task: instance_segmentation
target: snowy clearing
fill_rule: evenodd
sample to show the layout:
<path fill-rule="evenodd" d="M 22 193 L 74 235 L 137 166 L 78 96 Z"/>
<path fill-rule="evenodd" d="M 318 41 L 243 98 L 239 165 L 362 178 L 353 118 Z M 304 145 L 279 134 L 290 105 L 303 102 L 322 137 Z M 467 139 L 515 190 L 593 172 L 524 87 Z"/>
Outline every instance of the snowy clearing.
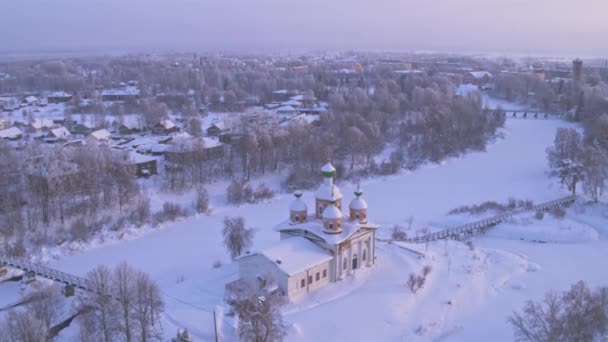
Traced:
<path fill-rule="evenodd" d="M 542 222 L 529 215 L 496 227 L 485 236 L 474 238 L 474 250 L 460 242 L 442 241 L 425 245 L 405 246 L 425 254 L 424 259 L 396 244 L 378 243 L 376 267 L 345 281 L 334 284 L 285 307 L 285 320 L 289 325 L 287 340 L 300 341 L 368 341 L 373 340 L 510 341 L 513 336 L 505 318 L 513 311 L 520 308 L 527 299 L 539 299 L 548 289 L 562 290 L 581 278 L 592 286 L 608 284 L 608 274 L 597 271 L 597 261 L 608 258 L 608 232 L 598 228 L 606 222 L 608 209 L 601 205 L 585 208 L 578 202 L 561 221 L 546 215 Z M 124 260 L 150 273 L 162 288 L 166 303 L 163 326 L 167 338 L 174 336 L 177 328 L 187 328 L 195 340 L 213 340 L 213 308 L 222 302 L 225 283 L 237 279 L 237 267 L 231 262 L 222 243 L 221 230 L 224 216 L 244 216 L 247 225 L 256 228 L 255 249 L 271 246 L 280 238 L 271 227 L 287 218 L 291 194 L 282 194 L 264 203 L 234 207 L 225 204 L 223 182 L 209 187 L 213 211 L 211 215 L 199 215 L 142 233 L 134 231 L 132 238 L 100 244 L 70 255 L 60 249 L 45 252 L 56 257 L 49 266 L 81 276 L 98 264 L 115 265 Z M 381 225 L 380 236 L 388 236 L 394 224 L 407 226 L 409 218 L 414 217 L 414 227 L 449 227 L 474 220 L 473 216 L 447 216 L 448 211 L 456 207 L 490 200 L 505 202 L 510 198 L 529 199 L 538 203 L 563 196 L 564 192 L 554 179 L 546 178 L 545 148 L 552 143 L 556 128 L 570 125 L 556 120 L 507 120 L 503 139 L 489 146 L 486 152 L 474 152 L 438 165 L 427 165 L 413 172 L 362 181 L 371 220 Z M 413 296 L 405 285 L 409 273 L 418 273 L 425 264 L 433 268 L 424 288 Z M 5 304 L 15 300 L 16 284 L 0 284 L 0 303 Z M 227 320 L 222 328 L 227 341 L 235 338 L 231 321 Z M 354 190 L 354 184 L 339 184 L 346 195 Z M 305 192 L 303 198 L 310 208 L 314 199 L 310 192 Z M 222 267 L 213 268 L 212 264 L 221 260 Z M 178 200 L 157 194 L 161 200 Z M 70 329 L 60 336 L 70 336 Z"/>

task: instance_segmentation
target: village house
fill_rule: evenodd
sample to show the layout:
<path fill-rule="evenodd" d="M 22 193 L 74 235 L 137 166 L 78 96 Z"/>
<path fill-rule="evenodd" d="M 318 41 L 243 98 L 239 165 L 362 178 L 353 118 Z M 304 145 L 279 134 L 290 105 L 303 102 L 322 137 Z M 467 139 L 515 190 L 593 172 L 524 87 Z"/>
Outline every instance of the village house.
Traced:
<path fill-rule="evenodd" d="M 207 135 L 210 136 L 219 136 L 226 133 L 230 132 L 231 129 L 231 125 L 224 121 L 222 121 L 215 123 L 211 124 L 207 130 Z"/>
<path fill-rule="evenodd" d="M 493 76 L 490 72 L 484 71 L 472 71 L 464 74 L 463 79 L 463 83 L 476 85 L 480 87 L 483 87 L 490 84 L 493 80 Z"/>
<path fill-rule="evenodd" d="M 152 127 L 152 133 L 155 134 L 162 135 L 166 135 L 177 132 L 179 131 L 179 127 L 173 122 L 172 121 L 167 119 L 163 119 Z"/>
<path fill-rule="evenodd" d="M 62 91 L 58 91 L 60 92 L 54 92 L 47 95 L 47 102 L 50 103 L 63 103 L 68 102 L 72 99 L 72 95 Z"/>
<path fill-rule="evenodd" d="M 22 103 L 26 105 L 31 106 L 37 105 L 41 103 L 40 99 L 35 96 L 28 96 L 23 99 Z"/>
<path fill-rule="evenodd" d="M 148 177 L 157 174 L 157 158 L 141 154 L 131 150 L 128 154 L 125 154 L 125 165 L 128 165 L 137 177 Z"/>
<path fill-rule="evenodd" d="M 95 142 L 108 142 L 111 138 L 111 133 L 105 129 L 100 129 L 89 134 L 88 138 Z"/>
<path fill-rule="evenodd" d="M 124 135 L 132 134 L 137 133 L 142 131 L 142 128 L 140 124 L 135 122 L 125 122 L 121 124 L 118 124 L 118 130 L 119 134 Z"/>
<path fill-rule="evenodd" d="M 15 127 L 11 127 L 4 129 L 0 130 L 0 139 L 4 139 L 12 141 L 16 141 L 22 139 L 23 135 L 22 131 L 19 128 Z"/>
<path fill-rule="evenodd" d="M 334 184 L 335 168 L 329 162 L 321 169 L 324 181 L 315 193 L 315 207 L 311 213 L 301 197 L 303 193 L 297 192 L 294 200 L 289 207 L 289 218 L 274 228 L 280 235 L 280 241 L 268 248 L 257 252 L 249 252 L 238 258 L 239 270 L 239 282 L 254 282 L 272 279 L 279 291 L 292 300 L 333 283 L 340 281 L 375 264 L 375 233 L 379 226 L 368 222 L 368 205 L 362 197 L 362 191 L 357 189 L 354 199 L 350 202 L 347 214 L 342 213 L 342 195 L 339 188 Z"/>
<path fill-rule="evenodd" d="M 101 92 L 101 97 L 102 101 L 124 101 L 135 100 L 139 99 L 140 95 L 139 89 L 132 87 L 127 87 L 122 89 L 106 89 Z"/>
<path fill-rule="evenodd" d="M 38 118 L 33 120 L 30 124 L 28 128 L 29 128 L 30 132 L 39 132 L 44 130 L 45 131 L 53 127 L 54 125 L 53 121 L 49 119 L 45 118 Z"/>
<path fill-rule="evenodd" d="M 72 128 L 71 132 L 76 135 L 80 135 L 84 136 L 92 132 L 93 128 L 92 126 L 86 123 L 79 123 L 72 127 Z"/>
<path fill-rule="evenodd" d="M 224 158 L 225 154 L 225 145 L 215 138 L 203 137 L 202 140 L 202 150 L 193 150 L 186 149 L 177 151 L 175 150 L 165 150 L 164 152 L 165 160 L 175 164 L 181 164 L 187 161 L 198 158 L 198 154 L 200 153 L 200 158 L 205 161 L 216 160 Z"/>
<path fill-rule="evenodd" d="M 65 127 L 59 127 L 50 130 L 48 136 L 50 138 L 54 138 L 58 140 L 67 140 L 71 135 L 70 131 Z"/>

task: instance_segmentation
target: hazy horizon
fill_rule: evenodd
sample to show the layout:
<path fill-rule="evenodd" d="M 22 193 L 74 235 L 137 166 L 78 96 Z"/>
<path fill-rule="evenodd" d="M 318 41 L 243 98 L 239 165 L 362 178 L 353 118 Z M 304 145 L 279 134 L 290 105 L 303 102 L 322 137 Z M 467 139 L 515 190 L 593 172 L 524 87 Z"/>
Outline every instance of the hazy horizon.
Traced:
<path fill-rule="evenodd" d="M 608 33 L 608 22 L 603 17 L 608 5 L 604 0 L 583 0 L 574 4 L 565 0 L 401 0 L 382 0 L 371 3 L 359 1 L 336 0 L 328 2 L 318 0 L 300 1 L 262 0 L 258 1 L 236 0 L 229 1 L 163 0 L 92 0 L 18 1 L 0 0 L 5 15 L 0 25 L 3 36 L 0 52 L 118 51 L 152 50 L 233 50 L 237 51 L 341 50 L 345 49 L 368 50 L 461 52 L 599 57 L 608 55 L 608 45 L 604 43 Z"/>

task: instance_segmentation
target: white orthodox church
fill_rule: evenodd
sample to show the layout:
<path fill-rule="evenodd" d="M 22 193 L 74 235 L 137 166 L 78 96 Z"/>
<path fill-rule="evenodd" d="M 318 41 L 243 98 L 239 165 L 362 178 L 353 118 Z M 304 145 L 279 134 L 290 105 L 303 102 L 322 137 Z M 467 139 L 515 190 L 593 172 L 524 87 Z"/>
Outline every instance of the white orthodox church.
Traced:
<path fill-rule="evenodd" d="M 342 210 L 343 197 L 339 189 L 334 183 L 335 168 L 329 162 L 321 169 L 324 181 L 315 193 L 315 205 L 314 212 L 309 212 L 300 192 L 295 193 L 295 198 L 289 207 L 289 219 L 277 225 L 274 229 L 280 233 L 280 240 L 277 244 L 259 252 L 247 254 L 239 258 L 239 276 L 242 281 L 252 281 L 270 278 L 275 282 L 276 287 L 291 299 L 296 298 L 334 282 L 339 281 L 360 270 L 375 265 L 375 232 L 378 226 L 367 222 L 368 207 L 359 188 L 355 193 L 355 197 L 351 200 L 346 216 Z"/>

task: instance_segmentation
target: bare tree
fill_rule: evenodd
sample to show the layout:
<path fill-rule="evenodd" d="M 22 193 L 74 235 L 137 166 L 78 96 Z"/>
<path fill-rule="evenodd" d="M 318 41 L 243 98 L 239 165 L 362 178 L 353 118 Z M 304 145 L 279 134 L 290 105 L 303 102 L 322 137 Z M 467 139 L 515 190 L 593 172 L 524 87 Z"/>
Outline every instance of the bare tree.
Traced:
<path fill-rule="evenodd" d="M 251 246 L 253 242 L 254 230 L 245 228 L 244 218 L 240 217 L 232 217 L 234 218 L 224 217 L 224 226 L 223 230 L 224 242 L 232 258 L 236 258 L 237 256 L 241 255 L 243 251 Z"/>
<path fill-rule="evenodd" d="M 113 291 L 118 302 L 120 311 L 119 316 L 119 330 L 125 341 L 130 342 L 134 340 L 133 332 L 134 328 L 134 324 L 132 321 L 132 314 L 131 312 L 134 304 L 135 292 L 134 283 L 135 285 L 136 270 L 124 262 L 119 264 L 114 271 L 113 286 Z"/>
<path fill-rule="evenodd" d="M 162 313 L 164 305 L 161 296 L 160 290 L 154 281 L 145 273 L 137 271 L 134 287 L 134 298 L 132 311 L 134 327 L 136 328 L 135 333 L 138 341 L 146 342 L 152 340 L 162 340 L 162 331 L 160 328 L 160 314 Z"/>
<path fill-rule="evenodd" d="M 119 331 L 118 312 L 118 308 L 112 297 L 114 287 L 112 270 L 105 266 L 98 266 L 87 274 L 87 278 L 91 285 L 91 291 L 90 298 L 87 298 L 83 304 L 85 306 L 92 306 L 94 309 L 80 317 L 81 325 L 90 326 L 88 330 L 91 334 L 90 338 L 94 338 L 99 341 L 108 342 L 114 341 Z"/>
<path fill-rule="evenodd" d="M 548 293 L 542 303 L 527 301 L 522 313 L 516 312 L 508 319 L 513 327 L 516 341 L 532 341 L 536 342 L 557 341 L 593 341 L 606 332 L 608 325 L 608 301 L 606 301 L 606 289 L 601 289 L 594 291 L 590 290 L 584 282 L 579 281 L 560 296 L 554 293 Z"/>

